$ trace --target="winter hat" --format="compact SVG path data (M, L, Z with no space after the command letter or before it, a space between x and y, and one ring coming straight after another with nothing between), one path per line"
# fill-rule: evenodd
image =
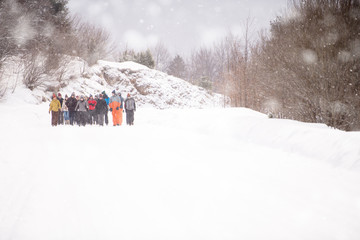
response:
M68 98L68 96L69 95L65 94L65 98Z
M75 93L74 92L70 95L73 96L75 97Z
M57 94L53 93L52 98L56 97L56 95Z
M117 92L114 90L111 92L114 94Z
M62 96L61 93L58 93L58 96L61 97Z

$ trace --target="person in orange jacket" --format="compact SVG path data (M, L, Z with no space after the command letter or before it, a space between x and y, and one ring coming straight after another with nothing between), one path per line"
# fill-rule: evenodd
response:
M112 93L112 97L110 97L109 106L111 113L112 111L113 121L113 126L120 126L120 111L121 100L119 96L117 95L116 94L115 90L113 90Z

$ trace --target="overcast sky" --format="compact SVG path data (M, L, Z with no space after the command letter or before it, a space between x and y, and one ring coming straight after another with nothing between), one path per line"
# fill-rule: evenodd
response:
M120 47L124 47L126 44L131 48L138 50L153 46L159 41L163 42L170 50L173 53L185 54L200 46L209 46L230 31L236 34L242 35L244 22L249 14L254 20L253 27L254 33L263 28L269 28L271 20L284 11L287 5L287 0L70 0L69 5L70 11L81 16L86 20L99 25L105 26L114 38Z

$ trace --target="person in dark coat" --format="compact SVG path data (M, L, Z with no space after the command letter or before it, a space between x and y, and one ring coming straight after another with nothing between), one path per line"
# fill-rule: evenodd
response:
M136 110L136 106L134 98L130 97L130 96L129 92L127 95L127 99L125 101L126 120L127 125L133 125L134 123L134 113Z
M58 122L59 126L61 123L63 126L64 122L64 116L62 112L62 110L61 108L59 111L59 118ZM61 93L58 93L57 99L58 99L61 105L61 107L62 109L62 107L64 103L64 99L62 97Z
M99 116L98 118L98 112L96 110L96 105L95 107L94 120L96 125L100 124L99 123L98 120ZM99 95L95 95L94 101L95 100L97 103L99 100Z
M102 126L104 125L104 121L105 115L106 115L108 111L108 107L106 102L103 98L102 94L100 94L98 101L96 105L96 111L98 118L98 123L101 127Z
M102 92L103 98L106 102L107 106L109 105L110 98L108 96L105 91ZM105 123L107 126L109 122L108 117L108 110L105 114Z
M70 121L70 124L73 125L76 117L76 111L75 109L77 105L78 100L75 97L75 93L72 93L71 97L65 102L67 103L65 103L68 108Z
M79 125L85 126L86 124L86 114L89 108L88 102L85 100L83 96L81 96L80 99L77 104L75 110L77 111L79 119L78 125L81 126Z

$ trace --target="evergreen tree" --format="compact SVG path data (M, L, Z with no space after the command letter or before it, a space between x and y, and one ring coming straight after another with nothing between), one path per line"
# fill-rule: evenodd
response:
M149 49L144 52L140 52L135 59L137 63L144 65L152 69L155 67L155 63L152 56L151 52Z
M67 6L68 0L39 0L35 1L25 0L2 0L0 3L0 24L1 50L0 54L3 55L6 48L6 54L15 54L20 51L39 50L61 51L65 49L58 46L63 45L65 41L58 35L70 33L71 29L69 17L69 12Z
M132 61L136 62L137 55L134 50L128 49L125 50L121 53L119 58L119 62Z
M186 77L186 67L185 63L183 59L180 55L176 55L172 61L171 61L169 65L168 74L175 76L175 77L184 78Z

